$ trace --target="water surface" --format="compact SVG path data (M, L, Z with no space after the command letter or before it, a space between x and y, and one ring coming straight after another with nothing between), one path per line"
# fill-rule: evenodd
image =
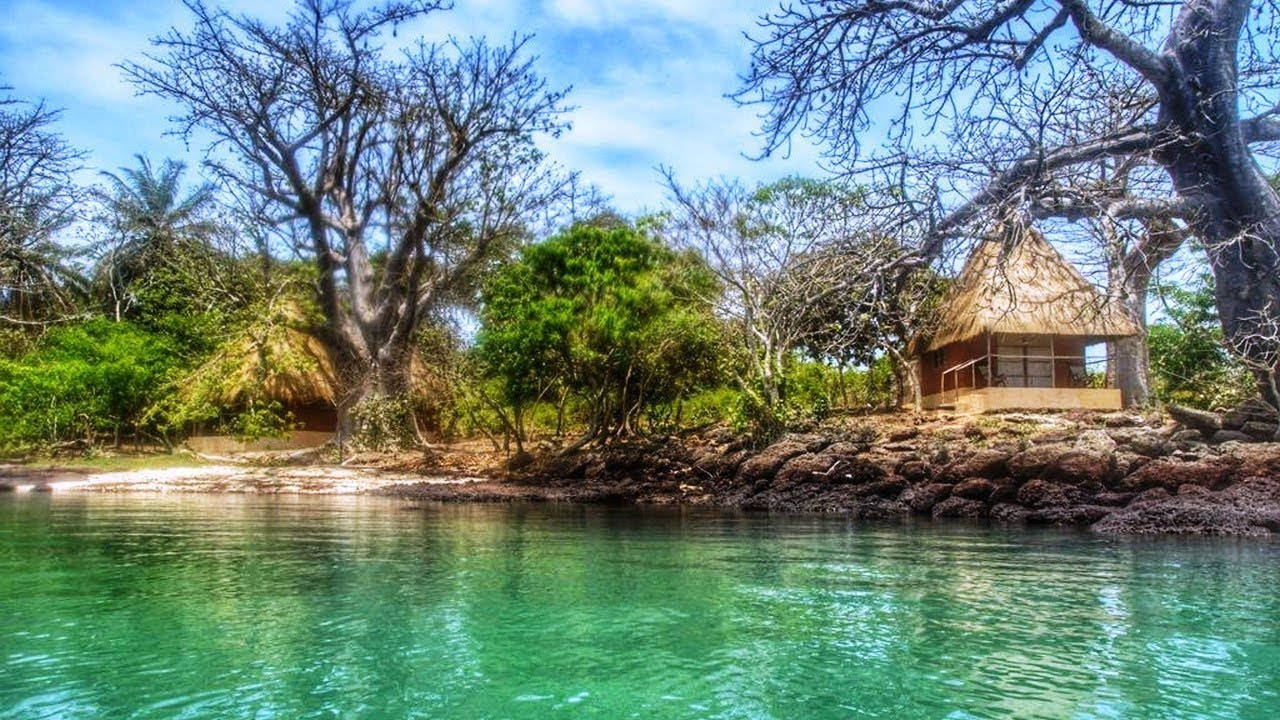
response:
M1280 718L1280 542L1202 539L1122 540L1051 531L1014 531L955 524L861 525L834 518L743 516L567 506L451 506L411 509L401 501L352 498L0 496L0 718L857 718Z

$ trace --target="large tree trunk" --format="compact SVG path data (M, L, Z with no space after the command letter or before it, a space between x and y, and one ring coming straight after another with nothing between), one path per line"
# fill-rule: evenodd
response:
M1169 86L1162 88L1161 121L1170 131L1171 142L1157 150L1154 157L1167 169L1180 196L1198 201L1204 206L1191 223L1205 245L1215 279L1217 307L1227 342L1253 366L1259 378L1260 393L1270 402L1276 404L1275 382L1277 347L1274 320L1280 313L1280 199L1251 156L1239 116L1236 70L1237 44L1250 4L1239 0L1191 0L1185 4L1172 32L1166 52L1179 71L1171 73Z
M1154 220L1146 222L1145 235L1125 251L1123 257L1112 258L1109 285L1109 301L1117 303L1140 330L1138 335L1109 343L1108 380L1121 390L1123 406L1127 408L1143 407L1151 403L1149 350L1147 338L1146 312L1151 278L1156 267L1176 252L1183 242L1183 233L1169 221Z

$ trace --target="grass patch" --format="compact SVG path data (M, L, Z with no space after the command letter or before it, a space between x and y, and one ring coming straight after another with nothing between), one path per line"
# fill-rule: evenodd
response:
M31 458L19 463L34 469L69 469L100 472L164 469L178 467L190 467L210 465L212 462L192 454L182 453L158 453L154 454L109 454L79 457L57 458Z

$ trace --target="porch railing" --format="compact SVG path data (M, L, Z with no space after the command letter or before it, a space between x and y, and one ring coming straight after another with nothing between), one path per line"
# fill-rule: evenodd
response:
M943 371L941 377L941 391L945 397L953 399L958 397L960 390L990 387L1055 387L1087 388L1096 386L1094 379L1101 373L1090 369L1100 365L1104 371L1108 358L1104 357L1091 359L1082 355L1033 355L990 353L959 363ZM991 372L993 359L998 371L1000 359L1016 361L1021 365L1026 362L1047 362L1049 366L1048 386L1026 384L1032 377L1028 371L1019 374ZM1059 361L1068 361L1068 380L1066 384L1059 383L1057 369ZM1023 385L1008 385L1009 375L1023 378ZM969 379L969 385L960 385L962 379Z

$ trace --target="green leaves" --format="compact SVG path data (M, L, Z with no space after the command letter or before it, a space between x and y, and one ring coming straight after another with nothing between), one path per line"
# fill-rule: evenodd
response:
M716 380L720 339L719 327L710 311L717 283L696 255L675 253L632 225L615 225L607 228L577 225L525 250L518 261L496 274L487 285L476 352L487 375L502 379L504 400L514 406L533 403L562 385L587 405L593 430L620 435L634 430L640 414L656 403L669 402Z
M51 330L33 350L18 359L0 361L0 416L6 419L0 427L0 445L8 448L104 435L117 436L121 430L133 431L145 408L158 399L177 363L173 345L166 339L130 324L94 320Z

